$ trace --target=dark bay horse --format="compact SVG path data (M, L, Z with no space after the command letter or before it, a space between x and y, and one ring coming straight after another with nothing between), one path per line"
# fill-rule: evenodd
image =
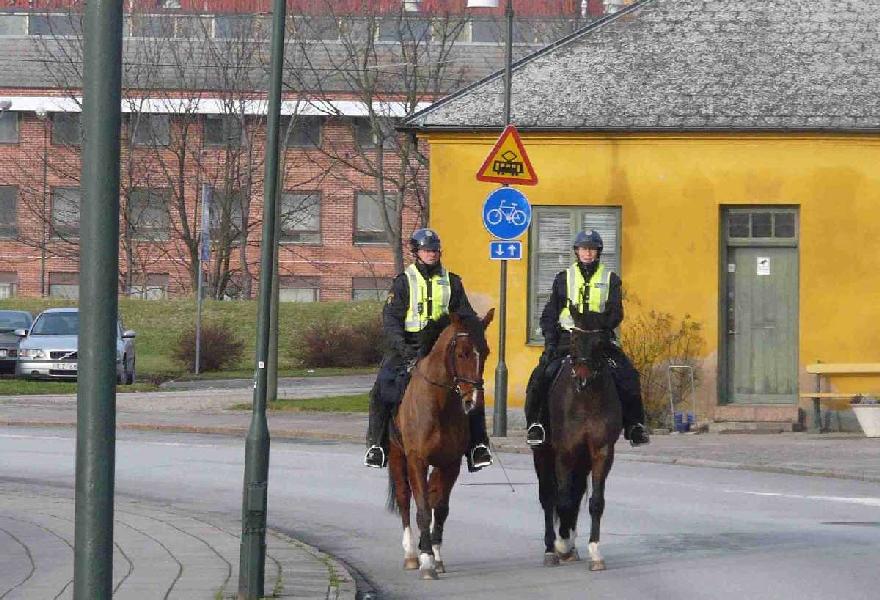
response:
M484 331L494 317L494 309L490 309L483 319L461 317L453 313L432 325L439 334L429 353L416 364L412 371L411 379L393 422L389 451L389 509L399 511L403 528L404 569L420 569L421 579L437 579L437 573L445 572L441 551L444 524L448 515L450 495L461 468L461 462L469 443L468 411L483 404L483 371L488 350ZM410 500L415 499L417 524L420 531L417 554L410 523Z
M581 502L587 489L587 477L592 475L592 494L589 500L591 527L589 543L590 570L605 570L605 563L599 551L600 522L604 509L605 482L613 464L614 447L622 428L621 408L616 389L608 369L607 355L611 342L610 333L602 330L587 330L581 326L583 317L572 304L570 310L576 325L572 331L570 356L565 359L549 391L548 400L548 440L542 445L533 448L534 465L539 481L539 496L545 519L545 567L580 559L575 544L577 522ZM553 530L558 517L558 534Z

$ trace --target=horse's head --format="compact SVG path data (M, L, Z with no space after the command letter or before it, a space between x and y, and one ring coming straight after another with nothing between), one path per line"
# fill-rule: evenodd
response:
M588 329L584 324L584 316L573 303L569 303L569 309L576 326L571 331L571 364L572 376L575 380L577 391L582 392L588 384L598 377L611 348L611 334L605 329Z
M483 371L489 351L484 332L494 317L494 308L489 310L483 318L465 317L452 313L450 317L449 337L446 348L446 370L452 381L453 391L461 398L464 412L468 413L475 407L483 403L484 386Z

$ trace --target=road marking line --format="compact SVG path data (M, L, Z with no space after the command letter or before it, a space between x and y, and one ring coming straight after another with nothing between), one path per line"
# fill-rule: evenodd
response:
M790 499L798 499L844 503L876 507L880 508L880 498L872 497L843 497L831 496L809 495L790 494L771 492L763 492L740 490L725 490L726 492L768 497L778 497Z

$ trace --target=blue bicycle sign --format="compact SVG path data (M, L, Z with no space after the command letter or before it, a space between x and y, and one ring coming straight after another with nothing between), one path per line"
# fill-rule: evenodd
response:
M525 196L515 188L503 187L492 192L487 198L483 207L483 223L488 232L497 238L505 240L519 238L527 229L531 220L531 208Z

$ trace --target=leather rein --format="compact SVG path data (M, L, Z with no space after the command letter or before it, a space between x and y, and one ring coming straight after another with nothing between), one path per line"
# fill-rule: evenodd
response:
M456 394L459 398L463 399L464 395L461 388L462 383L472 385L472 390L473 402L476 403L477 393L484 391L484 379L482 378L475 380L460 376L456 367L454 355L454 350L459 339L471 336L466 332L457 332L449 344L444 352L444 359L447 374L451 374L452 378L452 384L434 381L419 369L419 360L413 368L413 371L421 377L426 382L434 386L443 388ZM475 350L476 372L480 373L481 359L479 352Z

